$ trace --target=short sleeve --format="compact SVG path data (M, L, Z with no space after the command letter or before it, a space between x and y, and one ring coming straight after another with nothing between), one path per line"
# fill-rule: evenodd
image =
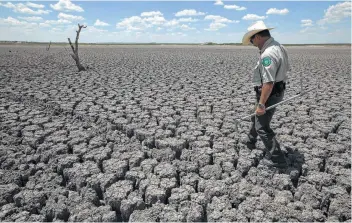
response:
M262 74L263 83L272 82L274 82L276 78L277 70L278 72L278 63L275 58L271 55L267 54L261 57L261 63L260 63Z

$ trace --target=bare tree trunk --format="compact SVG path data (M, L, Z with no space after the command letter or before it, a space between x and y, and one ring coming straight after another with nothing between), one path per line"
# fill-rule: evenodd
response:
M49 46L45 49L48 51L49 51L51 44L51 40L49 44Z
M75 61L79 71L84 71L86 70L82 65L80 62L78 54L78 43L79 35L81 31L82 28L86 28L87 26L82 25L78 24L79 29L78 30L77 32L76 30L77 35L76 33L75 48L73 45L69 37L68 39L69 43L73 51L73 53L71 55L72 57Z

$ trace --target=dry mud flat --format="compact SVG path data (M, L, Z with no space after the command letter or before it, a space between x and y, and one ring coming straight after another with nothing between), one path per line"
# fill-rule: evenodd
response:
M241 137L249 130L249 122L244 120L236 133L233 120L248 114L253 107L254 97L250 81L252 69L259 53L255 48L237 47L172 47L164 46L144 47L82 47L79 52L84 65L89 65L88 71L77 73L73 61L63 47L53 47L47 52L44 47L0 46L0 53L0 122L1 126L0 165L0 221L246 221L351 221L351 185L350 181L351 165L351 99L350 48L302 48L288 47L292 67L285 99L300 92L300 74L304 79L303 83L305 88L313 87L319 79L319 89L278 108L272 124L289 162L288 168L274 167L263 159L263 144L259 140L258 149L251 151L242 144Z

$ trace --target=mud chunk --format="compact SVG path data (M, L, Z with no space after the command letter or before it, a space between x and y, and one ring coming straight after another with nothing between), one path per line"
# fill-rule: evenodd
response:
M176 177L177 175L176 169L172 164L165 162L160 162L154 169L154 173L162 178L169 178Z
M188 185L192 186L196 191L198 183L198 182L200 178L201 177L197 174L193 172L189 173L184 174L186 175L182 175L180 181L181 185Z
M158 166L158 161L155 159L146 159L141 162L141 166L144 173L148 174L149 173L153 173L154 168L157 164Z
M157 202L164 203L165 203L167 197L166 194L166 189L164 189L154 185L151 185L147 187L145 193L145 201L147 205L151 205L157 203Z
M125 160L123 161L116 159L109 159L103 161L103 169L104 173L110 173L115 174L115 175L118 179L122 179L125 175L128 169L128 161Z
M139 187L139 183L142 182L140 181L146 178L146 174L143 171L135 169L131 169L131 170L126 172L125 177L126 180L129 180L133 182L134 183L134 187L137 188Z
M191 200L190 199L191 197L189 196L193 193L195 193L195 191L192 186L186 185L182 185L181 187L172 189L171 191L171 195L168 200L170 205L174 205L177 206L183 201Z
M118 181L118 179L116 175L112 173L98 173L100 174L95 174L90 177L87 178L87 187L89 187L95 190L100 200L104 199L103 198L103 194L106 190L109 187L114 183Z
M170 161L174 160L176 157L176 152L171 150L171 148L160 149L154 148L153 148L151 152L151 157L159 162Z
M88 148L91 150L95 148L101 147L105 147L107 143L106 139L105 139L101 136L95 136L97 137L92 137L94 138L90 139L89 143Z
M68 188L72 187L79 191L80 188L85 186L87 178L93 175L93 174L97 174L101 172L98 166L95 162L91 161L87 161L83 163L74 163L73 167L71 168L67 168L63 170L63 174L65 181L69 183Z
M306 183L304 183L298 187L296 192L294 195L295 200L298 200L313 208L314 209L319 209L320 207L320 202L322 198L322 196L321 192L317 191L313 185Z
M72 148L73 154L77 154L78 156L78 157L82 158L84 154L86 154L89 149L88 150L88 146L87 143L80 143L82 144L73 145L73 150Z
M152 137L154 135L154 131L153 131L149 129L141 128L135 130L135 135L137 139L141 142L146 139Z
M210 164L211 166L212 162L212 155L211 157L212 152L211 148L207 148L205 147L203 148L197 148L190 150L191 149L186 149L182 150L182 153L180 157L181 160L196 163L200 168Z
M310 172L307 177L308 182L315 185L319 188L320 188L323 186L331 186L335 184L336 184L336 177L331 174L322 172L317 172L313 171L315 172Z
M190 173L197 173L199 171L198 166L198 164L191 161L179 160L174 160L172 163L177 169L179 172Z
M198 185L198 191L203 192L205 192L204 193L206 197L209 202L211 201L212 197L217 196L222 196L228 193L229 189L224 180L204 180L200 179Z
M241 157L241 155L238 160L237 169L242 175L246 175L252 166L254 166L254 164L253 160L245 157Z
M196 203L200 205L204 208L206 208L206 207L208 203L207 199L204 193L203 192L200 192L196 193L192 193L191 196L191 201L194 203Z
M40 212L41 208L45 205L46 199L44 192L33 190L23 190L14 196L14 202L17 207L22 207L27 211L32 214L36 214Z
M148 186L154 185L154 186L158 187L160 184L160 178L159 178L156 176L152 174L148 175L146 179L141 180L140 185L139 183L139 187L138 189L140 194L145 194L145 192ZM167 177L166 179L168 179Z
M177 211L174 207L166 206L160 214L160 221L163 222L184 222L185 220L185 216L181 213L177 212Z
M117 130L124 130L126 129L126 125L130 122L126 119L124 118L119 117L121 118L114 119L113 122L113 123L117 125Z
M200 169L199 174L199 175L205 179L214 179L218 180L221 179L222 171L221 166L216 164L212 165L207 165Z
M286 190L284 191L276 191L275 198L274 197L274 202L279 204L286 205L291 202L293 201L293 196L291 192Z
M89 222L110 222L117 221L117 217L115 212L111 210L111 206L102 206L96 207L89 203L83 203L75 208L70 216L68 220L70 222L84 222L82 221Z
M160 215L162 211L165 207L163 204L156 204L149 208L142 210L135 210L130 216L129 222L156 222L159 218L160 220Z
M346 221L351 219L351 197L349 196L339 196L337 197L332 199L330 203L329 210L329 216L336 216L339 220L340 221Z
M81 188L80 193L83 199L83 201L94 204L94 205L99 206L100 204L99 200L100 200L96 191L92 188L88 187L83 187L85 188Z
M248 218L250 218L251 221L254 221L253 211L254 212L258 210L265 211L266 207L269 207L272 202L272 198L267 194L265 192L260 195L261 196L253 197L249 197L239 204L238 209L238 211ZM270 220L270 216L266 216L269 218Z
M293 185L289 175L285 174L274 174L272 181L272 185L276 188L280 190L291 190L293 187Z
M135 191L134 191L129 194L127 199L122 200L120 208L121 214L123 219L128 220L133 211L137 210L141 210L145 209L145 204L142 197Z
M130 169L134 167L140 166L141 162L144 160L145 156L144 152L140 151L135 151L137 152L134 152L132 156L129 159L129 167Z
M63 155L65 156L61 156L58 160L58 166L57 170L59 174L62 174L64 169L72 167L74 163L78 163L79 162L79 158L77 156L73 155Z
M70 214L68 205L67 204L68 201L66 197L61 195L60 196L53 198L55 197L49 197L44 208L42 209L41 213L45 216L46 216L47 221L58 221L62 220L63 221L67 221L69 217Z
M2 205L0 212L0 220L4 221L5 220L6 222L7 217L14 214L17 210L14 204L15 203L10 203L8 204Z
M102 164L102 162L110 158L112 152L110 148L106 147L101 147L99 148L91 149L84 155L83 156L83 160L86 161L94 161L100 165Z
M163 139L160 139L155 141L156 147L159 149L164 149L169 148L177 153L182 151L182 149L186 148L186 142L184 139L172 138L167 138Z
M204 210L202 206L198 204L192 203L187 214L187 219L186 217L187 222L200 222L204 221L205 217L204 212Z
M18 193L20 191L20 187L17 185L13 183L9 184L3 185L0 185L0 206L2 206L8 203L12 203L14 201L13 199L14 195Z
M225 196L215 197L213 197L210 204L208 204L207 211L207 213L211 213L210 214L215 211L219 211L222 212L222 211L231 209L231 204L229 199L227 195L223 195Z
M165 189L167 197L169 197L171 195L171 191L172 189L177 187L178 186L177 181L177 179L175 178L162 178L160 182L160 187L164 189Z
M129 194L133 191L133 182L128 180L121 180L111 185L106 191L104 195L104 199L106 204L109 204L112 208L112 210L117 211L119 212L120 210L121 201L124 199L126 199Z

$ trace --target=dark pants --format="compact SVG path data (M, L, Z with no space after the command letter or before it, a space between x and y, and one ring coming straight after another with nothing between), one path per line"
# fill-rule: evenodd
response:
M278 141L276 140L274 131L270 128L270 123L275 112L276 108L272 108L274 109L267 110L265 114L260 116L254 116L251 118L252 122L251 128L248 136L251 143L255 144L257 141L257 137L259 136L265 145L267 157L274 160L274 156L280 155L280 161L282 153ZM283 99L284 95L284 91L280 92L282 93L277 93L269 97L265 105L266 108L279 102ZM256 94L256 99L258 104L261 95Z

